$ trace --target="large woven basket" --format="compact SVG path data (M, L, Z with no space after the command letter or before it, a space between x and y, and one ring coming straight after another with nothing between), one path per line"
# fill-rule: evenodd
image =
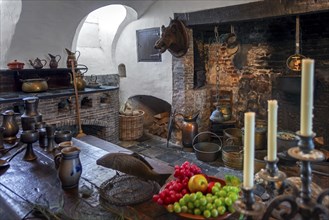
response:
M119 132L119 136L120 140L135 140L139 138L143 135L143 125L144 111L139 110L140 114L136 116L132 116L120 115L119 113L119 128L120 128Z

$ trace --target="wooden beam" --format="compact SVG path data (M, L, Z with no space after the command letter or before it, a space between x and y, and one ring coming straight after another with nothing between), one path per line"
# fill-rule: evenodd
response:
M322 12L329 11L329 0L323 0L319 1L313 0L266 0L264 1L255 2L244 4L238 5L219 8L211 9L188 13L175 13L174 17L185 21L186 25L189 26L211 24L221 24L230 23L253 20L263 19L268 18L288 16Z

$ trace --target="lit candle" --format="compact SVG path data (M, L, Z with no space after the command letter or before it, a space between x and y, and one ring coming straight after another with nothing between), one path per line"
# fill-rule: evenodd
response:
M300 134L303 136L308 136L312 135L312 128L313 106L313 92L314 70L314 60L312 59L303 59L302 62L302 69L301 76L302 74L301 91L301 113L300 124L301 122L300 130Z
M275 161L277 158L277 111L278 107L277 100L268 100L268 148L267 159L270 161Z
M254 155L255 141L254 142L255 134L255 113L253 112L246 112L244 116L244 129L245 127L244 134L244 156L243 177L243 187L247 189L249 189L253 188L254 182L254 159L255 159Z

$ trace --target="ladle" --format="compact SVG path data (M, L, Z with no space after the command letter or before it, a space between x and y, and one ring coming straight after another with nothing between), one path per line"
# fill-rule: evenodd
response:
M0 168L6 167L10 165L9 163L14 157L20 153L25 150L26 146L25 144L24 146L19 149L12 155L6 159L0 159Z

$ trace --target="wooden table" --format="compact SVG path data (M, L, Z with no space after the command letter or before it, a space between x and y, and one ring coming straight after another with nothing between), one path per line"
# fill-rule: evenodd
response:
M53 161L54 154L48 153L44 151L34 143L34 151L38 157L36 161L29 162L21 160L24 152L14 158L11 162L10 168L0 170L0 218L8 220L13 219L23 219L27 216L36 216L36 211L32 215L32 211L38 210L52 219L117 219L122 216L126 219L142 219L146 220L150 219L164 219L169 220L178 218L174 215L170 214L162 207L156 204L150 200L141 204L130 206L117 206L100 203L98 188L105 181L113 177L117 173L113 170L96 165L96 160L108 152L127 152L128 150L92 136L86 136L81 139L73 139L74 144L81 148L80 158L83 169L78 189L66 191L62 190ZM162 172L172 172L172 167L157 161L147 158L147 159L154 167L155 171ZM93 145L87 144L84 140L91 140ZM98 145L102 146L103 149L96 147Z

